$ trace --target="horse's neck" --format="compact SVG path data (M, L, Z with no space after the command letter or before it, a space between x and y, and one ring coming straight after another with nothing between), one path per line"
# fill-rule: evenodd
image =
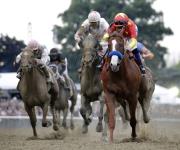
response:
M85 67L84 70L85 77L89 80L91 80L95 77L97 73L97 69L95 65L92 66L94 67Z
M33 91L31 90L36 91L38 90L40 86L43 86L40 84L43 84L42 79L43 77L44 79L43 75L41 75L40 71L38 69L34 68L29 72L24 73L23 77L24 76L25 85L26 83L27 85L28 90L29 90Z
M119 72L122 76L126 76L131 75L138 69L136 62L134 61L136 60L130 59L128 54L125 54L123 59L120 65L120 70Z

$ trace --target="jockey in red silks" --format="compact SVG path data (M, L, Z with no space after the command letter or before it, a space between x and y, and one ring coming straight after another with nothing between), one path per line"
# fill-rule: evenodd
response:
M137 33L138 29L137 26L126 14L122 13L119 13L115 15L113 23L112 22L109 28L108 27L108 32L105 34L103 38L106 40L108 40L109 35L114 32L116 32L125 39L125 49L132 52L134 54L136 63L137 63L139 67L142 74L145 74L145 69L143 65L141 60L140 53L137 48Z

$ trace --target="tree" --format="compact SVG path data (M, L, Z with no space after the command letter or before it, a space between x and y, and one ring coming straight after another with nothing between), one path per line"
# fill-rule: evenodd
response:
M145 44L145 45L155 53L155 59L152 61L148 61L147 64L154 70L165 67L166 65L164 58L164 56L167 52L166 48L161 46L158 42L163 40L164 36L173 34L172 29L164 27L163 16L163 12L157 12L152 8L152 4L153 4L155 0L110 0L106 1L102 0L72 0L71 4L68 10L58 15L58 18L62 20L63 24L62 26L55 25L53 29L54 36L56 43L61 44L62 46L62 50L68 58L69 62L69 67L70 75L74 78L72 79L77 79L77 76L75 72L78 68L80 63L81 57L81 50L77 50L76 43L75 45L74 35L77 30L83 21L87 18L88 14L91 10L96 10L100 12L101 16L105 18L109 23L111 23L115 14L119 12L123 12L127 14L130 18L136 22L138 26L139 34L138 40Z
M16 56L21 52L21 49L25 47L25 45L23 41L19 41L15 39L17 38L11 38L8 36L0 35L0 72L13 72L17 71L18 66L15 66L14 68L13 63L14 61Z

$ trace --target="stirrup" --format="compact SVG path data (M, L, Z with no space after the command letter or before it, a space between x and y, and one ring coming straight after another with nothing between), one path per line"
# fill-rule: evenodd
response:
M15 76L19 79L21 79L21 76L22 75L18 74Z
M102 70L102 64L100 64L96 66L97 69Z
M144 74L142 75L146 74L145 68L144 67L140 67L141 74Z

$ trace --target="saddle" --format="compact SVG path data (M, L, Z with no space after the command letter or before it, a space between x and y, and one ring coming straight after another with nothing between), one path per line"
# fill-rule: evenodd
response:
M50 64L49 66L53 72L53 75L55 79L60 81L61 85L66 89L67 89L67 82L70 82L66 80L70 80L63 74L60 74L58 67L56 64ZM72 88L71 86L70 88Z

